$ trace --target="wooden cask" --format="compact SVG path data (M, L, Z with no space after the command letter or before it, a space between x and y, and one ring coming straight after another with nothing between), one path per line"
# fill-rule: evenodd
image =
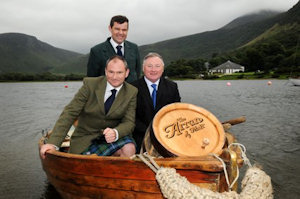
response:
M173 103L162 108L155 116L149 127L145 137L146 149L150 155L153 154L157 157L157 153L164 157L183 156L191 157L208 155L210 153L221 154L223 146L225 142L225 133L221 123L212 113L205 109L191 104L183 103ZM149 138L151 142L149 146Z

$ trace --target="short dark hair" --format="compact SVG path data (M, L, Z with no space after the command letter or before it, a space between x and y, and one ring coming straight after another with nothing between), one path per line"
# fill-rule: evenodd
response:
M128 65L127 62L124 57L117 55L113 55L113 56L109 58L106 62L106 67L104 68L107 68L108 63L113 60L116 59L117 59L121 60L124 64L126 69L128 69Z
M115 15L117 16L113 16L111 19L110 23L110 27L113 27L115 21L116 22L120 24L122 24L126 22L129 23L129 21L127 17L125 16L119 15Z

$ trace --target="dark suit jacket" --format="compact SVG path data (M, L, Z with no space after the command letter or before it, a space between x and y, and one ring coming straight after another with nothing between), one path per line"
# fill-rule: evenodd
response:
M100 77L86 78L83 81L83 85L79 90L72 100L64 109L56 123L53 129L52 134L48 141L48 142L57 146L60 146L74 121L78 118L78 124L72 136L70 148L70 153L75 153L80 154L91 144L91 140L101 135L101 131L108 127L118 129L119 137L120 138L126 135L131 135L135 125L135 118L137 89L133 86L125 82L116 97L108 113L105 115L104 104L104 97L107 81L105 76Z
M110 42L110 38L109 37L106 41L95 46L90 50L90 54L87 67L87 76L91 77L95 77L105 75L105 71L106 61L111 57L116 54L116 53L112 46ZM128 82L132 82L136 80L140 77L141 73L141 70L140 57L137 45L133 43L128 41L124 41L124 55L128 65L130 71L129 75L126 80Z
M136 119L136 125L135 129L133 133L133 137L137 144L137 151L139 152L140 147L142 142L147 128L155 115L163 106L176 102L180 102L181 99L179 93L177 85L175 82L168 80L164 78L161 78L159 83L157 93L156 107L154 110L152 99L149 90L145 81L143 77L138 80L132 83L138 90L137 100Z

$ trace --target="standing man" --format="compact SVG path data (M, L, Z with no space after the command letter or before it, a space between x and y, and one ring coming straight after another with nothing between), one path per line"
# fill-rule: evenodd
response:
M56 123L47 144L43 145L40 150L41 157L45 158L46 151L57 149L62 143L70 128L76 119L78 119L78 124L71 138L71 140L69 152L77 154L88 154L125 156L129 157L135 154L135 145L131 135L135 125L135 118L137 89L128 83L124 82L129 73L125 59L117 55L115 55L107 61L105 72L106 76L88 78L84 78L82 86L69 104L64 109Z
M146 130L155 115L163 106L176 102L180 102L181 99L179 93L177 85L175 82L165 79L162 75L164 71L164 63L162 58L159 54L155 53L150 53L146 55L143 61L143 68L144 76L138 80L132 83L138 90L137 100L136 119L136 125L135 129L133 133L133 138L135 139L137 146L137 152L139 152L141 147Z
M126 80L128 82L132 82L138 79L141 74L140 57L137 45L133 43L126 40L128 32L129 20L124 16L118 15L111 18L110 24L108 28L111 33L111 37L109 37L106 41L95 46L90 50L90 54L87 67L87 77L95 77L99 76L104 75L104 71L106 62L111 56L116 55L123 56L127 62L130 72Z

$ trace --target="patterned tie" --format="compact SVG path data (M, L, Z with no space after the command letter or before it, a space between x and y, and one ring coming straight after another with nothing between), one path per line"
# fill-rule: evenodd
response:
M157 92L156 88L156 84L152 84L151 86L153 87L152 98L153 104L154 109L156 105L156 92Z
M117 90L116 89L112 89L111 91L112 93L110 97L105 101L105 113L107 114L115 98L116 92Z
M123 56L121 49L123 47L119 45L115 48L117 48L117 55L122 56Z

